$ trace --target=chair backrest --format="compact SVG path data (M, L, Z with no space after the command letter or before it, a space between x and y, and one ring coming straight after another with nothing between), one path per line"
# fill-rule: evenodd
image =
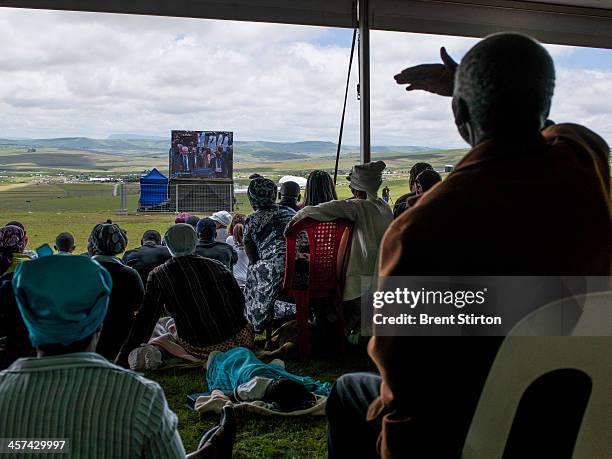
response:
M302 231L306 231L308 238L310 259L309 267L308 291L313 293L333 292L343 287L346 262L350 248L350 243L352 232L352 221L341 219L323 222L308 218L305 218L297 222L287 235L286 245L286 255L284 285L284 289L291 289L293 282L295 269L296 243L297 235Z
M561 369L574 369L586 374L592 381L592 390L580 426L572 457L578 459L608 457L612 449L612 396L612 340L609 323L605 328L593 327L593 323L598 323L596 310L603 308L612 309L612 292L588 295L583 298L584 310L571 331L562 321L553 329L567 332L576 336L534 336L537 329L547 333L551 331L551 326L536 313L530 316L531 324L519 323L516 327L522 327L521 331L513 331L505 340L490 371L470 427L463 451L463 459L502 457L517 409L523 395L531 384L542 376ZM552 309L544 307L542 312L549 317ZM595 336L583 336L589 331Z

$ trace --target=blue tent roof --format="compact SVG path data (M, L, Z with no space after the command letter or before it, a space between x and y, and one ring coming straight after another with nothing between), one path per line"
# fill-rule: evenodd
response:
M152 183L159 184L164 183L164 184L168 183L168 178L160 172L154 167L148 174L140 177L140 183Z
M168 178L161 173L155 168L148 174L140 177L140 202L141 206L155 206L165 202L168 198Z

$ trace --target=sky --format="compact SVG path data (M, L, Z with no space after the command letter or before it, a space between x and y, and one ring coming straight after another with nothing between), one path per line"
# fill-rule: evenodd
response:
M234 140L302 141L307 140L337 141L351 41L351 30L301 26L108 14L42 11L0 8L0 138L40 138L82 136L105 139L110 134L142 134L169 138L171 129L217 130L234 131ZM406 66L439 61L439 47L444 46L458 60L478 40L469 38L375 31L371 32L371 98L372 144L377 145L412 145L449 148L466 147L455 130L449 99L417 91L408 93L392 79ZM592 128L612 144L612 50L546 45L556 62L557 84L550 118L558 122L577 122ZM356 97L357 67L354 61L345 128L344 144L358 145L359 103Z

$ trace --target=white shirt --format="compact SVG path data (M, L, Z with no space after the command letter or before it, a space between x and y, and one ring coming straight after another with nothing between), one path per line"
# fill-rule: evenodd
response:
M349 301L362 296L362 276L371 277L364 285L369 288L373 283L372 277L377 274L377 264L379 248L384 234L393 219L392 211L388 204L383 200L374 195L368 194L367 199L336 200L314 206L308 206L299 211L294 218L298 220L307 217L322 221L329 221L341 218L345 218L354 222L350 255L347 268L344 292L344 300Z
M226 243L233 247L236 251L238 255L238 260L233 267L233 273L235 278L237 282L240 287L244 287L246 283L246 279L249 262L247 255L245 251L244 246L240 246L235 243L233 236L229 236L226 241Z

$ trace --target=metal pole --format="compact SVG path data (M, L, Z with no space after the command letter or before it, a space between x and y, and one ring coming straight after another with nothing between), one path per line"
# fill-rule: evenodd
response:
M359 44L360 72L360 155L361 163L366 163L370 162L370 55L369 16L369 0L359 0L358 5L358 11L359 33L360 37Z
M179 184L176 184L175 187L175 210L178 215L179 212Z

